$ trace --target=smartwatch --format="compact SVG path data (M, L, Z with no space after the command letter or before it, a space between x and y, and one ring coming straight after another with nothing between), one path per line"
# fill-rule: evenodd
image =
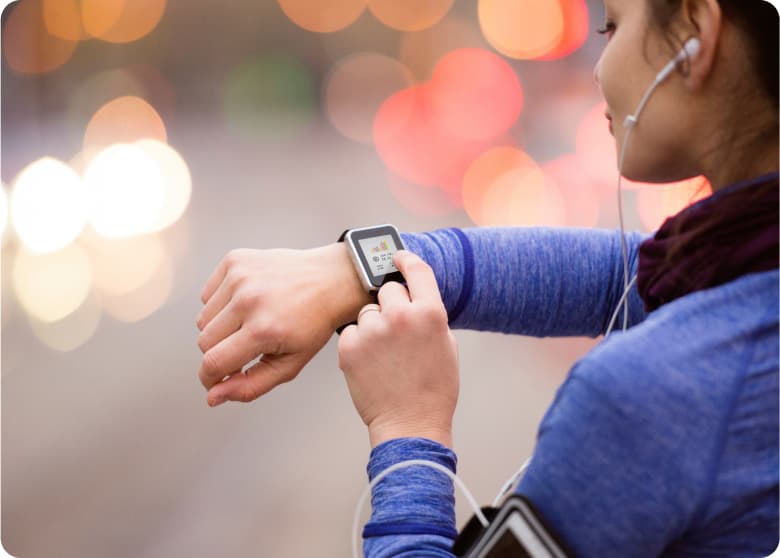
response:
M370 293L378 291L383 284L391 281L404 282L404 278L392 262L394 252L405 249L398 230L392 225L383 225L345 230L339 238L339 242L345 242L351 259L361 282L365 290Z
M375 300L379 288L384 284L392 281L405 283L403 276L393 263L393 254L399 250L406 249L397 229L392 225L386 224L377 226L349 229L343 232L338 241L346 244L351 259L363 287ZM345 324L336 329L338 334L345 328L356 322Z

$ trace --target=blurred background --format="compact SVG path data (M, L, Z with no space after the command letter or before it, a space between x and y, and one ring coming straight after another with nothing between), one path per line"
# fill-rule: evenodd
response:
M334 241L344 228L391 221L404 231L487 225L616 227L616 156L592 70L607 39L593 32L604 22L601 1L571 0L21 0L2 13L2 184L0 188L0 231L2 247L2 544L15 557L253 557L348 556L353 509L365 484L369 441L339 372L334 338L296 380L251 403L208 408L197 375L201 360L195 323L203 284L224 255L233 248L314 247ZM463 385L454 429L460 474L482 504L490 503L502 484L532 452L537 425L572 363L597 341L589 339L535 339L458 330ZM671 186L625 184L624 207L627 228L649 231L707 190L697 179ZM472 515L461 497L457 507L459 527Z

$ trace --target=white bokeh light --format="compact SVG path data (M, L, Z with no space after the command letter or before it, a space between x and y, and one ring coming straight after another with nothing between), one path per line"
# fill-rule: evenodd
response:
M0 183L0 241L4 236L5 230L7 222L8 209L7 205L7 197L5 188L5 184Z
M45 157L34 162L20 172L11 191L10 202L11 222L21 242L33 252L44 253L56 251L68 245L80 234L86 223L87 205L86 190L80 176L69 166L65 163L49 157Z
M139 146L128 144L115 144L98 153L86 168L84 179L90 199L89 222L98 233L108 238L119 238L143 234L153 230L163 206L165 197L164 177L155 159Z
M148 232L154 232L162 230L174 224L183 214L189 205L192 187L190 171L185 161L177 151L167 144L153 139L138 140L135 145L141 148L156 162L164 180L164 197L163 204Z

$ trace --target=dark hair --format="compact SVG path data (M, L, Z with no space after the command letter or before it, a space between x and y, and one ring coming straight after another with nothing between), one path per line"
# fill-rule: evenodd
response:
M748 55L752 61L752 67L763 91L772 102L776 115L778 111L778 82L780 78L778 71L780 64L778 53L778 12L767 0L718 0L724 18L728 20L740 30L748 49ZM669 29L671 22L682 6L682 0L650 0L650 14L657 26L666 33L667 40L676 53L682 46L682 40L670 34Z

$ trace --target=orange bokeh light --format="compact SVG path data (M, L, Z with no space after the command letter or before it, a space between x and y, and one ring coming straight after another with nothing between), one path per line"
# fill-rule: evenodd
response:
M562 58L570 54L582 46L587 38L589 27L589 18L587 5L584 0L560 0L563 14L564 24L564 30L560 41L551 51L539 57L540 60L552 60Z
M455 0L368 0L369 8L376 18L389 27L403 31L419 31L431 27L440 21L449 11Z
M307 0L278 0L279 5L287 17L297 25L309 31L324 33L334 32L343 29L356 21L366 8L366 0L330 0L326 2Z
M458 48L482 48L487 46L479 30L473 22L457 16L450 15L433 27L420 32L407 33L402 37L399 53L399 58L404 65L409 68L418 80L424 81L430 79L434 68L439 59L449 52Z
M349 57L338 63L328 78L324 94L324 105L329 121L346 137L362 143L371 143L374 118L385 100L393 94L411 85L413 81L411 74L401 63L387 56L371 53L361 53Z
M678 182L663 184L652 184L636 183L639 187L637 198L637 208L641 222L649 232L657 230L666 219L676 214L688 206L712 194L711 186L705 177L699 176L693 178Z
M58 68L70 60L77 46L78 41L61 38L50 34L46 26L44 14L44 5L42 0L25 0L14 5L7 17L2 32L3 53L10 68L21 73L36 74L49 72Z
M155 139L162 142L167 142L167 134L165 126L161 118L155 109L144 100L138 97L128 96L115 99L106 104L96 112L88 124L84 138L84 149L89 150L94 150L117 143L130 143L143 139Z
M45 25L49 33L54 36L71 41L80 41L85 35L82 27L81 14L81 9L79 0L43 0L43 14Z
M564 14L559 0L480 0L478 6L479 21L484 36L493 47L506 56L517 59L533 59L548 54L560 44L564 35Z
M142 38L154 30L160 21L166 9L166 0L81 0L81 13L83 28L87 35L112 43L128 43Z
M518 76L509 64L499 56L486 50L475 48L465 48L453 51L442 58L434 69L429 91L432 112L439 126L449 134L462 139L478 141L489 141L509 130L519 118L523 104L523 94Z
M564 220L563 200L560 192L528 154L521 150L513 147L497 147L486 152L474 161L464 176L463 185L463 202L465 210L474 223L481 226L538 225L562 225Z

